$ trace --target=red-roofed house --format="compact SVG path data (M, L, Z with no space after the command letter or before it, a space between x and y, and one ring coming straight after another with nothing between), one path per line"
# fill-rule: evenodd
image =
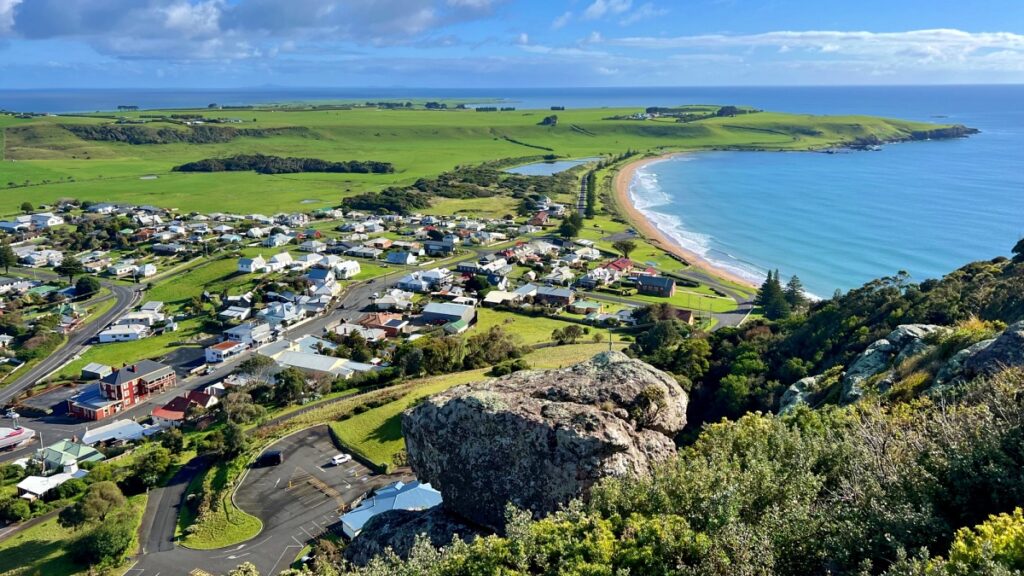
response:
M529 224L536 226L543 226L547 224L549 219L549 214L545 211L538 212L530 219Z
M634 268L634 264L629 258L619 258L605 265L604 267L615 270L621 273L628 273Z
M193 406L197 406L208 409L217 404L218 401L216 397L200 391L193 390L181 396L176 397L162 407L154 409L151 414L155 423L162 425L178 426L185 420L189 407Z
M207 363L219 363L241 354L249 348L245 343L231 340L227 340L210 346L205 349L205 358Z

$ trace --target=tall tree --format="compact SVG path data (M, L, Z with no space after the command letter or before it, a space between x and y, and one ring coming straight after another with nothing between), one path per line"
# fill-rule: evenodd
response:
M18 257L11 246L9 242L5 241L0 249L0 263L4 268L5 273L8 273L11 266L17 265L18 261Z
M803 285L798 276L793 275L787 283L784 292L784 298L792 310L798 310L803 308L807 303L807 299Z
M62 260L61 264L60 264L53 269L57 274L67 277L70 284L74 281L74 277L85 273L85 268L81 261L69 255Z
M617 250L626 258L634 251L636 247L636 243L631 240L626 239L624 240L619 240L613 243L612 247Z
M576 237L583 226L583 218L578 213L574 212L563 218L563 219L559 227L559 234L566 239Z

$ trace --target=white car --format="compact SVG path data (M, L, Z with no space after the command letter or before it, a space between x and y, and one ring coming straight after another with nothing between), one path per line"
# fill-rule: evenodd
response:
M352 460L352 456L348 454L342 453L335 456L331 459L331 464L335 466L339 466Z

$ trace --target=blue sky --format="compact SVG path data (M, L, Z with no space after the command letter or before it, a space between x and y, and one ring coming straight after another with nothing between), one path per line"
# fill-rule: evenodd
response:
M270 85L300 87L499 87L805 85L968 83L1024 83L1024 0L554 0L0 0L0 89L78 87L166 87L225 88Z

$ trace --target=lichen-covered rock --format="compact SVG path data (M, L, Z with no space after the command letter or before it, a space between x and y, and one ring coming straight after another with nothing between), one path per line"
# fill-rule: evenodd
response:
M963 365L965 376L986 376L991 375L1007 368L1024 367L1024 320L1010 326L987 346L966 358Z
M996 340L993 338L980 341L964 349L957 352L951 356L939 371L933 381L932 389L937 389L955 383L962 378L964 371L964 365L966 361L986 348Z
M468 543L477 537L478 531L438 506L425 510L419 511L401 510L392 510L373 517L364 526L361 532L346 547L344 553L346 560L358 566L363 566L390 548L401 558L407 558L418 536L425 536L435 548L450 545L456 537Z
M794 409L798 406L807 403L807 397L810 392L814 390L821 379L822 375L804 377L788 387L781 398L780 403L779 414L783 415Z
M931 334L948 329L941 326L926 324L909 324L898 326L884 338L876 341L851 363L843 379L840 399L842 403L850 403L859 399L863 394L863 386L864 382L892 366L898 366L910 359L929 352L933 347L924 340Z
M574 498L586 495L595 482L606 476L640 475L649 473L653 463L672 457L676 449L672 437L685 427L687 396L672 376L617 352L606 352L580 364L561 370L518 372L502 378L456 387L431 397L403 414L402 426L410 464L420 480L429 483L443 494L443 507L472 523L501 531L504 526L506 504L512 504L539 517L554 511Z

